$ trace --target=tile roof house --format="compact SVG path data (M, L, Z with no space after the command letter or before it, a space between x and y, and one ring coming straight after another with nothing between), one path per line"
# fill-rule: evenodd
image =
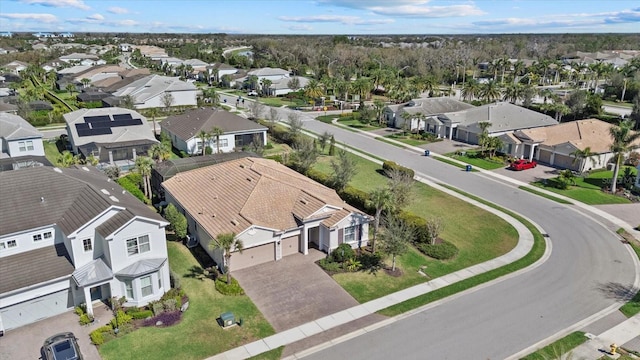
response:
M20 73L26 69L30 65L26 63L21 61L16 60L1 66L10 72L15 75L20 75Z
M552 126L520 130L513 133L515 140L526 146L534 147L537 149L530 158L546 164L561 168L569 169L580 172L591 169L605 168L614 155L610 150L613 140L608 131L613 125L597 119L586 119L563 123ZM577 150L584 150L588 147L594 155L588 159L577 159L572 153ZM640 139L636 144L640 145Z
M339 244L346 243L354 247L367 245L369 216L346 204L333 189L328 188L272 160L247 157L189 171L179 173L163 183L167 201L175 205L187 217L190 236L195 237L221 268L225 267L222 249L210 249L209 244L221 234L233 233L244 243L244 251L232 255L231 269L235 270L267 262L280 260L284 256L299 253L307 254L310 246L328 252L336 248Z
M129 95L133 97L134 101L134 106L136 109L159 108L165 107L164 100L168 93L172 98L171 106L197 106L197 87L192 83L183 81L176 77L169 77L157 75L149 75L124 86L113 93L114 96L121 97Z
M405 120L403 117L403 113L414 115L420 113L428 118L420 121L416 118L411 118L409 128L410 130L415 131L420 130L440 134L439 128L443 124L437 119L437 115L446 113L459 111L474 108L474 106L463 102L446 97L439 97L437 98L426 98L414 99L408 102L400 104L386 106L383 111L383 115L386 120L388 126L398 128L405 126Z
M232 75L237 73L238 69L230 65L223 63L216 63L211 65L206 66L204 70L199 73L198 78L202 81L208 80L209 84L219 83L224 75Z
M241 149L249 145L258 137L264 147L267 143L267 128L255 122L218 108L200 108L190 110L182 114L170 116L161 123L162 132L166 133L170 138L174 147L191 155L197 155L202 153L203 141L200 132L210 133L217 128L223 132L219 137L219 145L215 136L205 139L205 146L209 147L213 153L218 152L229 152Z
M93 301L125 296L127 306L142 306L159 299L170 287L165 232L166 221L95 168L79 167L64 169L48 167L39 167L0 173L0 198L0 244L0 330L11 330L39 320L65 312L80 304L86 304L88 313L93 313Z
M45 156L43 141L43 135L35 128L20 116L6 112L0 112L0 140L1 144L0 163L0 171L14 170L28 167L43 166L47 166L51 165Z
M158 143L145 117L133 110L114 107L106 108L82 109L63 115L66 123L66 129L73 152L86 158L91 154L99 159L100 163L118 166L125 170L132 166L137 155L144 155L151 146Z

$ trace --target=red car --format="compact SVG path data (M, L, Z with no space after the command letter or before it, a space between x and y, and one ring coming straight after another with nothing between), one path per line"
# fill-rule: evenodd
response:
M511 164L509 168L512 170L517 171L524 170L532 168L535 168L538 164L534 161L533 161L521 159L513 162Z

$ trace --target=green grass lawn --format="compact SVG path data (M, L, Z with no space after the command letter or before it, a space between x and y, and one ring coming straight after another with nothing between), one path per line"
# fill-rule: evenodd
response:
M360 302L364 302L443 275L489 260L510 251L516 244L518 239L517 232L505 221L490 213L416 181L413 191L413 201L406 210L423 217L441 217L446 225L440 237L455 244L461 250L457 257L448 261L439 261L429 258L414 250L400 257L399 264L405 275L400 278L394 278L382 272L375 275L363 273L347 273L334 275L335 280ZM350 185L367 192L387 185L387 178L380 172L381 166L352 154L348 154L356 161L357 169ZM322 155L314 166L315 170L330 174L330 157ZM417 271L422 264L428 266L424 271L429 277L420 276Z
M534 182L532 184L539 187L591 205L608 204L622 204L631 203L628 199L601 191L601 188L609 186L613 173L612 171L599 171L591 173L587 178L579 177L575 178L576 184L565 190L559 189L552 186L548 183L546 187L543 181ZM638 171L634 168L629 166L625 166L620 169L620 175L624 174L624 168L630 168L634 174Z
M640 292L637 292L633 298L619 309L624 315L628 318L640 313ZM640 242L636 241L630 241L630 244L634 250L639 259L640 257Z
M266 105L276 107L289 106L293 106L297 105L295 102L288 100L284 98L274 97L260 97L259 100L262 103ZM303 105L298 105L301 106L305 106Z
M575 348L588 340L584 332L576 331L538 350L537 351L522 358L519 360L537 360L560 359L560 356L568 353Z
M477 157L475 156L476 152L468 151L463 155L457 155L454 153L449 153L445 155L455 159L483 169L490 170L507 167L506 165L502 160L496 159L492 159Z
M398 141L411 146L418 146L428 144L433 142L425 139L419 139L413 138L408 135L404 135L401 133L397 133L395 134L385 135L384 137Z
M54 140L43 140L43 144L44 148L45 156L49 161L52 165L57 166L58 162L58 156L61 154Z
M171 270L181 276L181 283L189 298L190 305L179 324L165 328L145 327L106 343L99 348L100 355L104 360L147 359L202 359L273 334L274 330L247 296L224 296L216 291L212 280L208 279L201 280L192 276L191 268L200 266L197 261L185 246L177 242L167 242ZM238 318L243 318L243 325L224 330L215 322L220 314L231 310ZM279 358L279 354L274 354L273 359Z
M338 117L338 122L342 125L347 126L351 128L363 131L369 131L378 130L384 128L373 124L369 125L365 124L358 120L354 119L351 117L344 117L340 118L339 116L335 116L333 117Z

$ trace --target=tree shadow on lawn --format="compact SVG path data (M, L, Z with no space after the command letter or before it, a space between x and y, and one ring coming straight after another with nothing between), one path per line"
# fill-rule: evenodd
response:
M632 299L634 294L632 285L625 285L620 283L614 282L608 282L606 283L601 283L597 284L595 288L602 293L609 299L612 299L620 301L628 301Z

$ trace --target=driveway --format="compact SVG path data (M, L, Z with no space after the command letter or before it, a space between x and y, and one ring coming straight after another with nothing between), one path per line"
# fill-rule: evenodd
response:
M516 171L510 170L507 166L493 170L492 171L499 174L527 183L555 177L559 175L559 170L556 168L540 164L539 164L534 168L520 171Z
M26 360L39 359L42 357L41 351L42 345L45 339L55 334L68 331L73 332L78 339L80 350L85 360L100 360L101 358L95 346L91 344L89 336L90 332L111 320L112 314L106 305L102 304L94 304L94 312L96 320L93 324L86 326L81 326L78 321L79 317L72 311L53 317L13 330L7 332L0 340L0 359L22 359Z

